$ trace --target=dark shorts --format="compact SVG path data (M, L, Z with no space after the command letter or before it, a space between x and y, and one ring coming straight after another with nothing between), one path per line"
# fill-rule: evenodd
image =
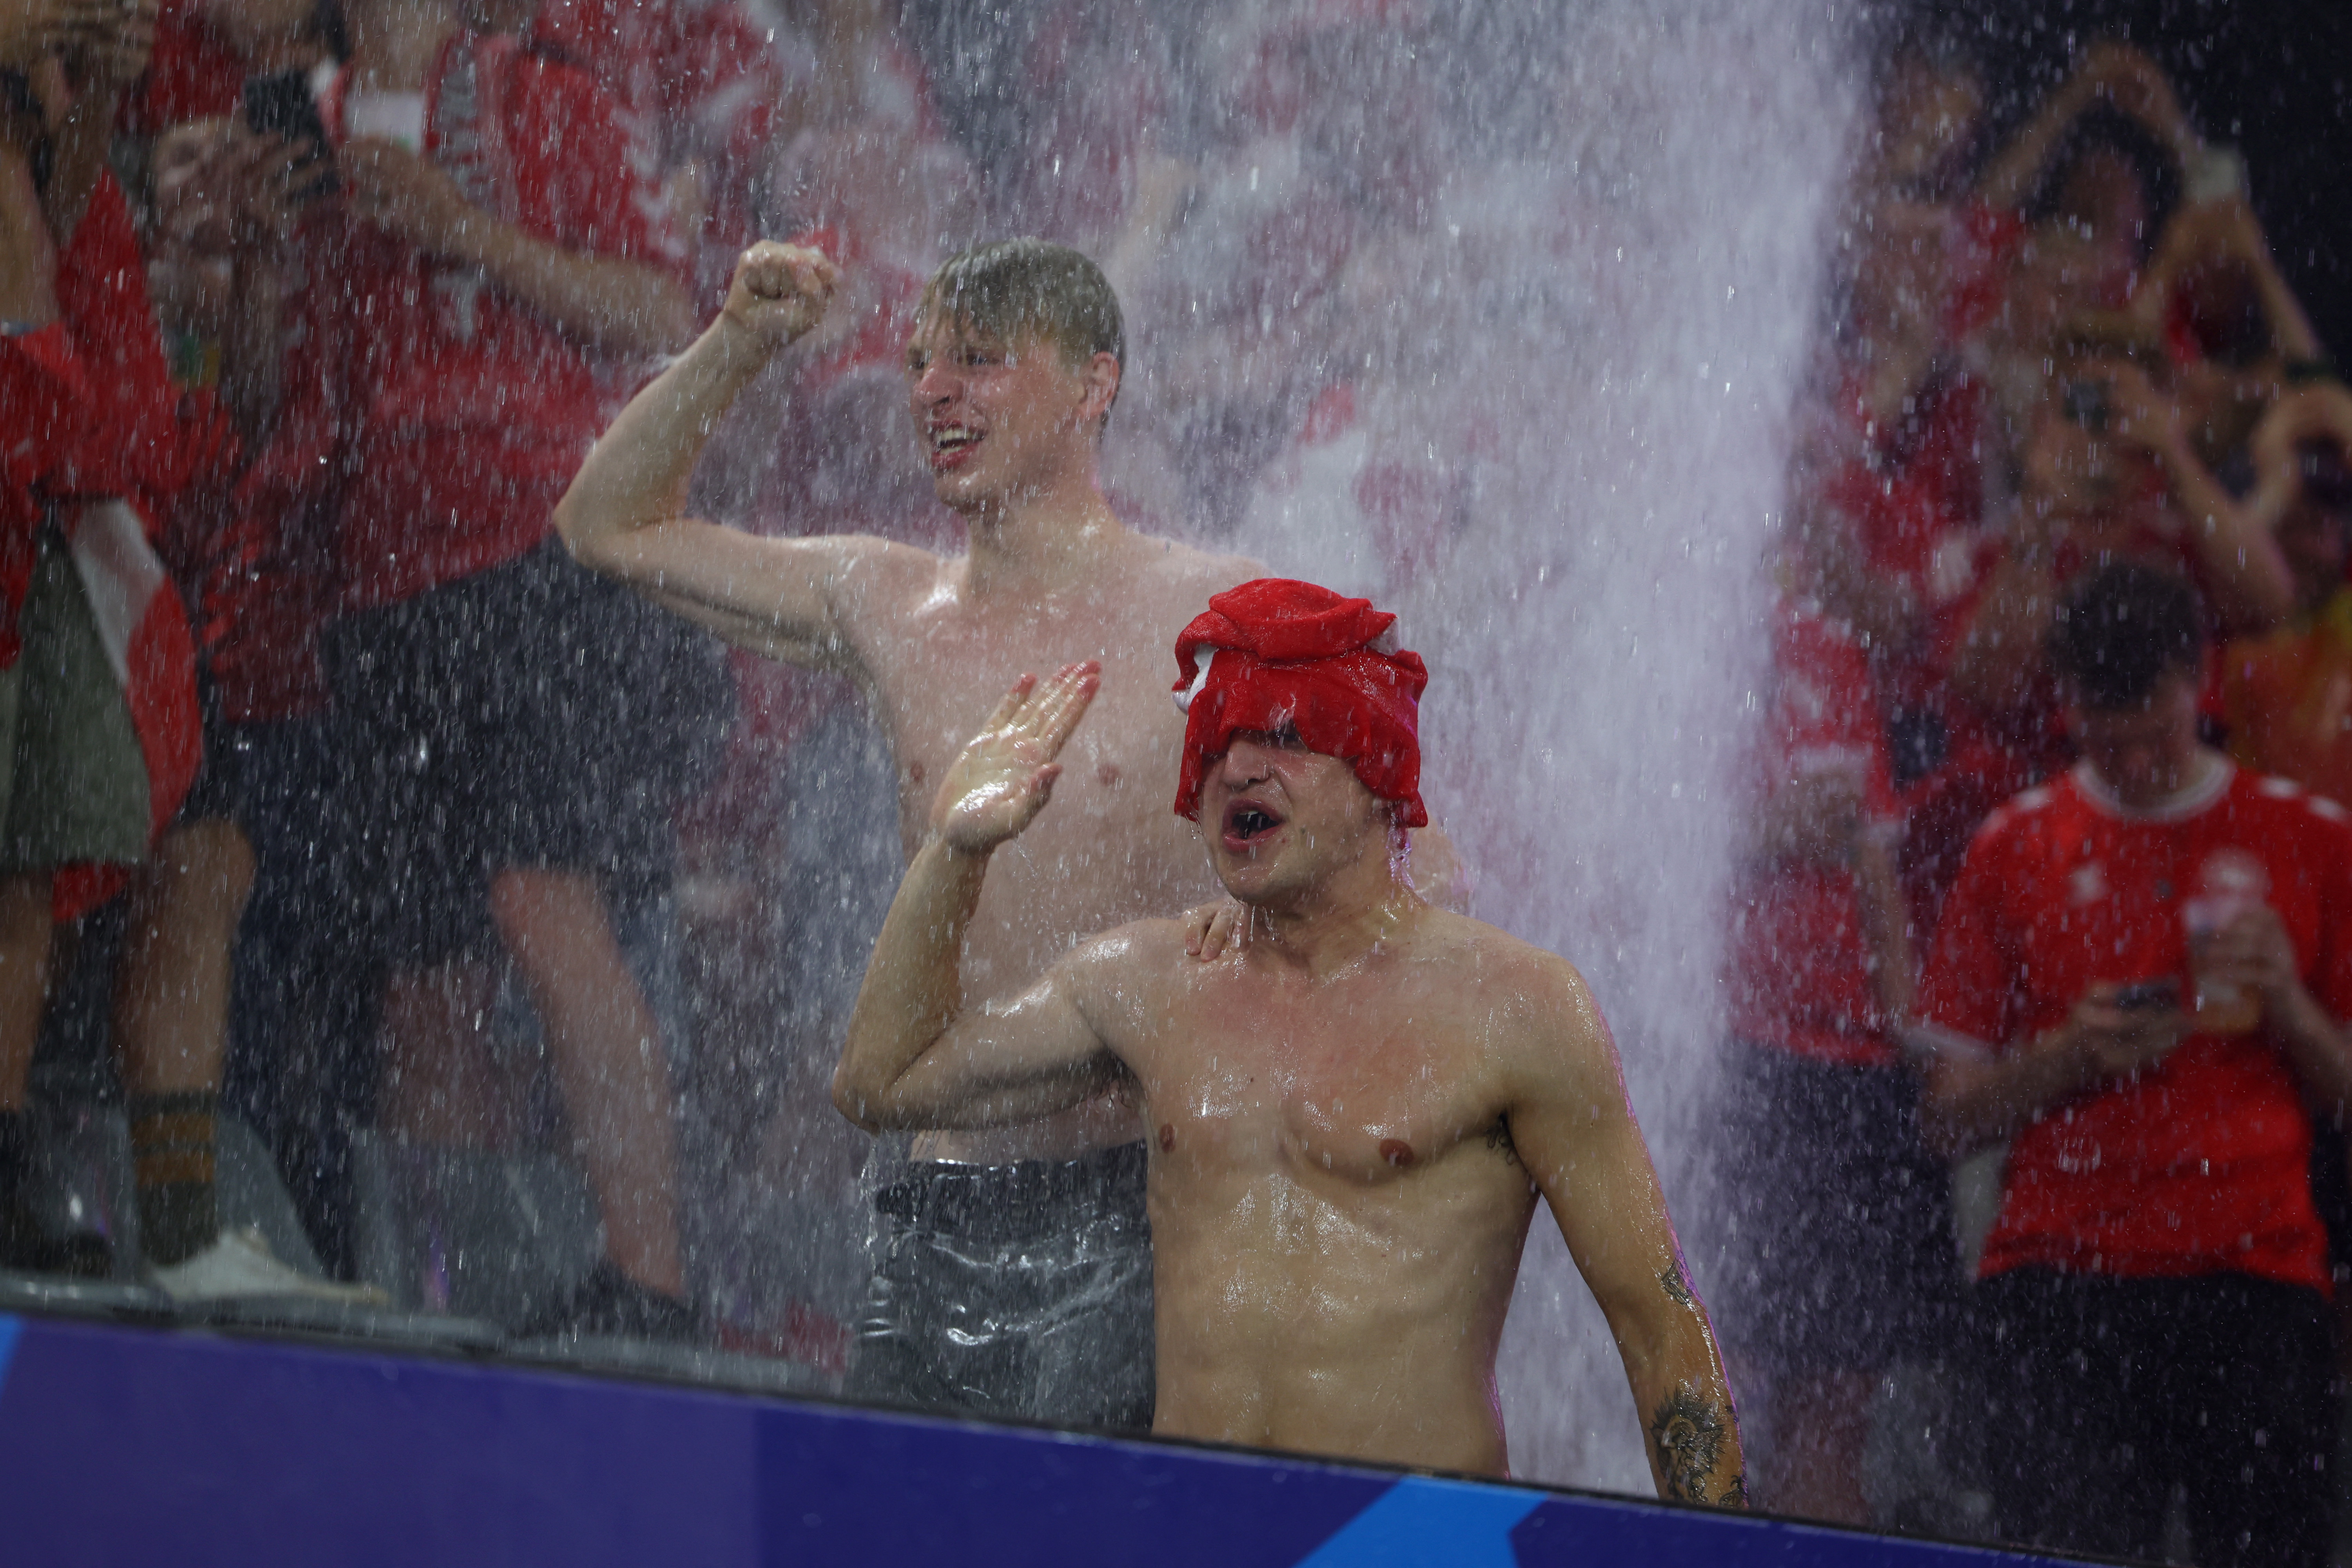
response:
M492 873L513 867L592 873L621 891L657 884L670 870L675 808L714 755L731 710L731 689L712 638L576 563L551 540L526 556L394 604L353 613L330 626L321 646L333 697L344 801L341 873L367 897L363 915L385 963L413 967L492 950L486 892Z
M72 863L130 864L145 860L152 829L150 787L146 763L121 684L109 659L82 579L60 533L45 527L38 537L36 561L18 619L21 650L15 662L0 672L0 872L37 871Z
M1718 1165L1729 1232L1727 1269L1710 1304L1727 1349L1771 1376L1806 1376L1835 1372L1875 1373L1897 1359L1939 1357L1955 1340L1960 1282L1947 1169L1926 1152L1918 1135L1916 1081L1907 1068L1850 1067L1817 1062L1775 1048L1735 1043L1729 1049L1724 1140Z
M875 1272L860 1315L845 1391L852 1398L987 1416L1034 1420L1066 1427L1139 1431L1150 1429L1154 1399L1151 1255L1144 1203L1146 1154L1139 1142L1066 1163L1028 1162L1002 1167L915 1162L877 1194Z
M2321 1565L2329 1560L2336 1405L2331 1392L2334 1333L2327 1304L2316 1290L2230 1273L2182 1279L2126 1279L2019 1268L1980 1282L1976 1290L1987 1350L1989 1482L2006 1539L2046 1548L2157 1561L2160 1554L2173 1487L2185 1486L2195 1561L2210 1568L2230 1564Z

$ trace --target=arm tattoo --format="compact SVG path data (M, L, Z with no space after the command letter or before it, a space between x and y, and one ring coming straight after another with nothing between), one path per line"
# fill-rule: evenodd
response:
M1709 1501L1705 1488L1721 1453L1727 1427L1722 1411L1690 1389L1678 1387L1670 1393L1655 1412L1650 1429L1659 1469L1668 1500L1702 1504ZM1726 1494L1739 1489L1737 1482Z
M1486 1143L1488 1150L1498 1152L1509 1164L1524 1168L1510 1132L1507 1116L1498 1116L1495 1123L1486 1132Z
M1680 1264L1676 1262L1660 1274L1659 1279L1664 1293L1679 1305L1687 1308L1696 1306L1696 1298L1690 1289Z

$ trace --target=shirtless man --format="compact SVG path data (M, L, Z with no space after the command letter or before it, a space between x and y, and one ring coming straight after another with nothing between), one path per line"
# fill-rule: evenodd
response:
M1493 1363L1537 1194L1541 1192L1617 1337L1664 1498L1740 1507L1746 1491L1732 1406L1705 1310L1692 1292L1605 1026L1575 969L1488 926L1429 905L1398 872L1403 829L1420 819L1417 697L1427 677L1416 655L1381 652L1391 616L1308 584L1263 579L1215 596L1176 645L1188 718L1176 809L1200 820L1216 877L1250 912L1253 938L1213 963L1189 955L1186 921L1141 920L1079 944L1020 997L966 1006L957 961L1003 847L1046 805L1064 770L1057 759L1098 686L1090 662L1039 684L1024 676L947 773L867 971L835 1085L836 1104L867 1128L1023 1121L1127 1088L1151 1127L1149 1198L1155 1256L1160 1433L1487 1474L1508 1472Z
M1097 719L1078 744L1061 797L991 883L962 957L975 995L1017 993L1084 933L1215 897L1188 826L1169 817L1158 790L1176 762L1181 728L1154 675L1165 637L1208 595L1260 570L1129 531L1107 504L1096 479L1099 437L1120 386L1123 337L1118 301L1093 263L1064 247L1024 239L981 247L948 261L929 286L908 350L909 410L940 499L968 523L969 552L954 559L872 537L761 538L683 517L688 482L708 434L730 402L781 349L818 324L836 285L835 266L815 250L762 243L744 254L719 319L626 408L592 452L556 515L575 557L756 653L856 678L887 731L898 772L902 839L910 857L927 835L930 798L951 761L1028 660L1096 660L1102 668ZM1142 1426L1150 1415L1150 1249L1143 1225L1140 1129L1121 1096L1108 1092L991 1133L927 1133L915 1141L915 1163L878 1194L883 1236L850 1377L853 1394L1088 1426Z

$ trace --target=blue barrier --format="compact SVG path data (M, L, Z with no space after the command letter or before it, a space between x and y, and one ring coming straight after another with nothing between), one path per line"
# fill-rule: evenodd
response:
M0 1562L46 1564L526 1564L803 1568L904 1563L1054 1568L1107 1563L1229 1568L1456 1563L1486 1568L1695 1563L1780 1568L1986 1568L2023 1556L1605 1499L1170 1444L1122 1441L874 1412L854 1407L345 1348L0 1315Z

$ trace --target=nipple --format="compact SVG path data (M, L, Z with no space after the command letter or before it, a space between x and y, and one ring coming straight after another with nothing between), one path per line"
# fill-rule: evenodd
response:
M1408 1168L1414 1163L1416 1156L1410 1143L1401 1139L1391 1139L1381 1142L1379 1152L1383 1161L1391 1166L1400 1169Z

